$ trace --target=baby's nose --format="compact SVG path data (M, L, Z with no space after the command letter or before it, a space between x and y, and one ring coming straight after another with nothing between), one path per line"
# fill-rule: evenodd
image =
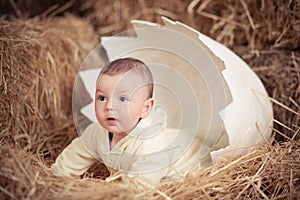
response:
M112 110L113 109L113 105L111 104L113 104L112 100L111 100L107 101L107 102L106 106L107 110Z

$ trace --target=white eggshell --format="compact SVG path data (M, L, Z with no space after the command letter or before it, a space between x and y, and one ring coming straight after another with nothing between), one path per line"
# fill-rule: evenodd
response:
M269 138L271 134L273 112L267 93L261 81L243 60L225 46L187 26L179 22L175 22L163 17L164 26L149 22L136 20L132 21L137 36L133 37L120 36L108 37L102 37L102 44L110 61L118 58L131 56L142 60L149 65L156 82L166 87L158 87L155 93L156 102L164 106L169 118L168 125L173 128L179 123L184 124L180 127L188 127L197 129L197 137L203 138L205 144L201 155L205 152L210 152L215 162L227 156L246 153L250 148L245 148ZM87 70L80 73L89 93L93 99L94 88L87 86L95 82L96 71ZM90 120L95 121L93 107L91 104L81 110Z

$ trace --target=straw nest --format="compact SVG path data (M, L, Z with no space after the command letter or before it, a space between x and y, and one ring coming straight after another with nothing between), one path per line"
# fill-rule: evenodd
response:
M0 75L1 107L0 124L1 128L0 139L0 199L109 199L113 198L128 199L160 199L169 197L179 199L300 199L300 181L300 105L300 52L300 40L298 36L300 31L300 1L292 0L287 2L266 0L262 1L219 1L204 0L182 1L152 1L148 0L130 1L96 1L92 0L82 1L48 1L47 5L40 5L34 1L1 1L0 40ZM265 144L254 147L247 155L230 158L201 171L189 173L179 182L164 179L157 189L145 188L120 172L108 178L109 173L102 164L96 163L81 179L57 177L51 174L49 168L59 153L73 138L77 136L72 117L72 90L75 76L82 61L87 54L99 41L99 35L110 35L130 28L130 19L142 19L160 23L160 15L183 22L223 43L242 57L258 75L264 83L274 104L274 128L272 140Z

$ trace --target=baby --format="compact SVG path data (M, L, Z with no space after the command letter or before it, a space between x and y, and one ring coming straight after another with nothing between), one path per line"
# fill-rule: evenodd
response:
M181 144L175 142L178 134L179 130L167 128L167 116L161 106L154 105L153 92L153 78L149 69L142 61L132 58L122 58L114 61L105 66L101 71L97 79L95 97L95 112L98 123L93 123L86 128L80 137L73 140L71 144L64 149L51 167L55 174L68 176L73 174L77 176L82 174L95 162L99 160L105 164L112 173L115 171L125 171L129 176L133 176L143 183L152 185L157 183L164 177L181 175L200 165L200 162L209 161L210 156L199 159L198 153L200 149L201 143L196 137L188 150L182 149ZM179 141L184 143L184 139Z

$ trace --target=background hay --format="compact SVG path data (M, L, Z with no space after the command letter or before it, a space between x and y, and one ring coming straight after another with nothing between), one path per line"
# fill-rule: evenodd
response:
M70 1L66 0L51 0L41 4L36 1L11 0L0 2L0 63L0 89L1 93L0 138L0 199L7 199L66 199L95 199L120 198L124 199L141 198L162 198L169 196L175 199L189 198L226 199L238 198L243 199L298 199L300 188L300 162L299 157L300 133L300 66L300 40L298 36L300 31L300 0L280 1L263 0L259 1L242 0L238 1L204 0L182 1L123 0L115 1L107 0L103 1L89 0ZM80 179L56 177L49 172L49 167L59 153L77 134L72 120L71 99L73 83L79 66L86 55L99 41L99 35L111 35L131 28L130 19L141 19L161 23L160 15L183 22L206 34L229 47L244 59L263 81L274 103L274 140L269 144L259 146L246 155L218 163L204 170L189 174L179 183L166 179L157 190L143 190L142 186L122 174L116 174L111 179L103 180L109 175L105 167L98 163ZM75 17L67 13L72 13Z
M49 20L39 21L35 19L23 21L18 20L8 21L1 20L0 34L1 78L0 84L1 92L1 143L12 148L23 149L39 156L53 158L51 152L56 152L66 145L70 140L76 136L72 120L72 89L77 71L83 59L92 48L98 43L99 39L89 24L74 17L69 17Z
M204 170L190 174L179 183L168 180L163 181L159 189L155 190L142 190L140 185L136 183L122 174L117 174L110 180L103 180L91 178L80 179L56 177L50 173L43 163L34 156L23 151L1 147L1 155L6 155L1 160L1 187L2 197L14 199L25 199L27 198L38 199L110 199L114 198L121 199L131 199L135 198L148 199L161 199L169 195L173 199L269 199L299 199L300 181L300 161L299 163L300 146L299 142L292 141L271 146L263 145L244 156L236 158L232 158L226 161L218 163Z

